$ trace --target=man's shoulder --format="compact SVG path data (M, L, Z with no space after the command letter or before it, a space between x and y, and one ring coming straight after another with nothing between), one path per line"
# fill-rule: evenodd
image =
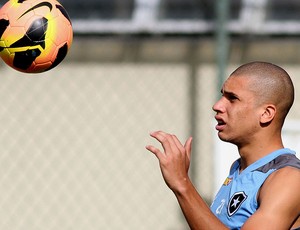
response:
M290 167L298 169L300 169L300 160L293 154L283 154L276 157L276 158L262 166L256 169L256 171L259 171L265 173L269 171L270 170L278 170L283 168Z
M272 193L273 194L278 192L278 194L284 194L280 192L286 191L286 193L291 195L291 194L295 193L299 194L300 186L300 168L291 166L287 165L289 166L282 167L271 174L269 176L262 187L263 189L268 188L268 191Z
M270 198L272 197L273 201L271 202L275 202L275 200L279 200L283 197L285 197L286 201L290 200L294 197L298 207L300 207L300 192L299 194L300 186L300 160L293 154L285 154L279 156L269 163L261 168L262 171L273 169L274 170L266 179L259 192L259 196L261 199L264 195Z

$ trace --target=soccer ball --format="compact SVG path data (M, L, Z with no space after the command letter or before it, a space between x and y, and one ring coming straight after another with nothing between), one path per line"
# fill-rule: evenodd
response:
M9 0L0 10L0 55L6 64L19 71L27 73L40 73L51 69L58 65L65 57L71 46L73 38L73 33L71 21L66 11L60 3L55 0Z

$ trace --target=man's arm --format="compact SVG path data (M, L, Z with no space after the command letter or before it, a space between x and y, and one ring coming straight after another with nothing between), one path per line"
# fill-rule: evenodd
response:
M171 135L160 131L157 132L151 133L151 136L159 141L162 145L164 151L163 153L158 149L153 146L145 146L148 150L155 154L158 159L164 180L168 186L174 193L178 201L184 215L191 229L198 230L203 229L207 230L212 229L216 230L229 229L219 221L219 219L212 213L207 205L196 190L189 178L188 171L190 164L191 148L192 138L189 138L183 146L175 135Z
M173 191L177 199L183 213L189 225L192 230L210 230L210 229L214 230L218 229L219 230L228 229L211 211L210 209L189 180L188 180L186 184L181 191Z
M289 167L285 167L271 174L265 182L262 187L259 194L258 199L260 205L258 209L247 221L242 228L243 230L260 229L270 229L285 230L293 228L300 227L300 226L292 226L299 219L300 211L300 170L295 168Z
M190 162L192 138L189 138L183 146L175 135L171 135L160 131L151 134L151 136L158 140L162 145L164 152L162 152L154 146L145 146L148 150L155 154L159 161L162 173L166 183L174 193L178 201L184 215L191 229L203 229L207 230L212 229L229 229L216 218L207 205L198 193L189 178L188 173ZM271 174L265 182L260 190L258 198L259 206L258 210L246 221L242 228L244 230L274 229L281 230L286 230L291 228L300 227L292 224L299 223L300 205L300 170L292 167L286 167Z

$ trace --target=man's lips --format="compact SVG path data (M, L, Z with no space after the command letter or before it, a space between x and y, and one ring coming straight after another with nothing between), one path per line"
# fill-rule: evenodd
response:
M222 131L223 130L226 124L226 123L221 117L217 116L215 116L215 118L217 122L217 124L215 128L217 129L215 130Z

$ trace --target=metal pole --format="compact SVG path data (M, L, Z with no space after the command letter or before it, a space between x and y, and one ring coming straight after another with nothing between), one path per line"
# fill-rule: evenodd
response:
M221 88L226 74L226 67L228 63L227 62L229 54L229 35L227 27L227 25L229 17L229 0L218 0L216 4L216 56L218 71L218 93Z
M190 105L190 131L191 135L193 138L193 152L196 153L198 151L196 142L197 138L197 122L198 116L197 109L198 105L197 104L198 100L197 95L197 70L198 62L196 52L196 47L198 40L191 39L190 43L189 56L189 71L190 83L189 87ZM192 154L193 160L191 160L190 171L190 175L191 179L195 182L197 178L197 158L197 154Z

